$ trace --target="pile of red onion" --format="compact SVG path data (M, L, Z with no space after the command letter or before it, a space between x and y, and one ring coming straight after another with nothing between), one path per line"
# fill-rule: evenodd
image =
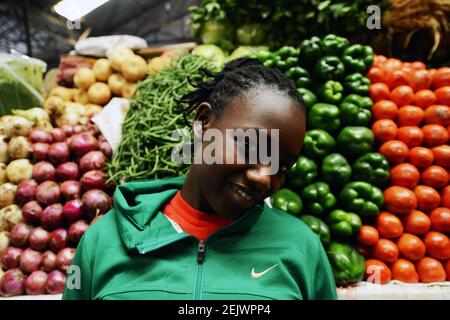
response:
M23 221L15 226L10 233L10 245L1 258L2 267L6 271L0 279L0 296L54 294L62 294L66 278L66 272L74 257L76 248L81 238L88 228L92 224L102 215L109 211L112 205L111 199L114 187L108 184L105 169L105 161L112 156L111 148L95 125L91 123L85 126L65 126L47 131L43 129L34 129L30 135L34 165L31 180L22 181L17 187L16 202L22 206Z

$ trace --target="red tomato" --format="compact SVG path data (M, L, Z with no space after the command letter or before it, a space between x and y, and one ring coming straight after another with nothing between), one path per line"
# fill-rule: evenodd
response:
M385 263L380 260L374 259L368 259L365 263L365 274L364 278L370 283L377 284L385 284L391 281L392 276L391 271Z
M426 90L421 90L415 93L414 100L414 105L421 107L423 109L425 109L429 106L435 103L437 100L435 93L431 90L425 89Z
M422 183L428 186L432 187L436 189L439 189L444 187L447 186L449 178L448 173L445 169L440 166L434 165L432 165L426 169L422 172L421 179Z
M422 240L413 234L405 233L397 240L397 246L401 255L407 259L412 261L416 261L422 259L425 255L426 251L426 247Z
M392 277L395 280L401 281L407 283L417 283L419 280L419 276L413 263L405 259L401 258L398 259L398 260L393 263L391 267Z
M391 101L387 100L380 100L375 103L372 107L372 115L374 119L374 120L387 119L395 120L396 116L397 118L398 109L397 105Z
M391 263L397 260L399 255L399 251L397 245L393 242L391 240L385 239L380 239L375 245L373 249L373 256L377 259L381 260L388 263Z
M449 133L443 126L435 124L428 124L424 126L423 125L422 130L424 134L424 144L430 147L432 147L444 144L448 141L449 137Z
M440 194L433 188L428 186L420 185L416 187L413 190L416 196L417 200L417 208L418 210L427 211L433 210L439 206L441 200L440 198Z
M376 227L380 236L384 238L390 239L400 237L403 233L403 226L399 218L391 213L385 211L380 213L379 213L376 219Z
M439 69L438 69L434 75L433 76L433 86L435 89L446 86L450 86L450 67L443 67Z
M409 105L413 102L414 98L414 92L411 87L410 87L406 85L401 85L394 88L390 93L390 99L399 107L406 106L404 105Z
M445 264L445 269L447 276L447 281L450 281L450 260L447 260Z
M417 208L417 200L415 194L410 190L404 187L392 186L384 190L384 194L385 206L387 209L393 213L401 215L406 215L410 213Z
M432 148L432 151L434 156L434 160L436 164L441 166L447 169L450 169L450 146L448 145L443 145Z
M432 82L432 78L428 71L426 70L420 69L422 70L414 70L408 74L408 81L409 85L413 90L415 92L422 90L427 89L431 86Z
M403 142L410 148L416 147L421 145L424 136L422 131L420 127L414 126L404 126L399 129L398 130L397 139Z
M390 140L394 140L396 138L398 129L397 126L394 121L393 121L389 119L380 119L382 120L377 120L372 126L372 131L374 134L376 140L380 142L385 142Z
M437 124L443 126L448 126L450 121L450 107L449 107L445 105L433 105L428 107L425 111L424 116L426 125L427 124Z
M429 231L431 226L431 222L429 217L424 213L421 211L415 210L408 214L407 216L403 217L402 221L405 231L412 234L419 235L423 234Z
M364 245L373 245L378 242L379 238L379 234L377 230L377 229L372 226L367 225L363 225L360 229L358 235L358 242Z
M445 260L450 258L450 241L448 237L444 234L439 232L431 231L425 235L424 240L427 250L427 254L433 258L441 260Z
M398 70L402 68L403 64L401 60L394 58L389 58L387 59L381 63L381 67L386 71Z
M411 63L411 68L417 70L426 69L426 65L422 62L420 61L416 61Z
M448 185L442 190L441 195L441 206L450 209L450 185Z
M445 281L446 277L445 271L441 263L437 260L430 257L425 257L416 263L416 269L419 275L420 281L425 283L436 282L440 282Z
M397 115L397 122L399 126L419 126L422 122L424 118L425 114L425 113L422 108L415 106L407 105L400 108Z
M433 231L443 232L445 233L450 232L450 208L440 207L435 209L429 214L431 225Z
M396 70L390 71L386 70L385 75L385 82L391 90L399 86L406 85L408 84L408 75L402 70Z
M385 73L383 69L379 67L373 66L372 66L367 73L366 76L373 84L376 83L384 83L385 81Z
M436 90L435 92L438 103L445 105L450 106L450 86L445 86Z
M408 161L419 169L423 169L428 167L433 163L434 159L434 155L432 151L430 149L422 147L413 147L409 152L408 157Z
M370 96L374 102L376 102L382 100L388 100L390 92L388 87L386 84L382 83L372 83L369 88L369 92Z
M420 179L420 173L414 165L407 163L402 163L397 165L390 170L391 182L392 185L405 187L411 189L415 187L418 183Z
M380 146L379 152L384 155L390 164L396 164L404 162L408 156L409 150L408 146L405 143L398 140L393 140L385 142L381 147Z

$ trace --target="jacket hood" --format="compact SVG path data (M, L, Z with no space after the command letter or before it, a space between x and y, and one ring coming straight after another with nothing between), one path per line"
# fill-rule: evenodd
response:
M114 204L115 218L121 238L127 249L138 249L139 252L144 253L161 247L178 239L190 236L185 233L176 233L169 221L162 214L158 214L162 209L163 205L172 199L172 197L181 189L186 177L178 177L176 178L148 180L126 183L117 187L114 196ZM249 228L257 221L263 210L263 206L256 205L250 209L240 218L232 224L222 231L229 232L243 231Z

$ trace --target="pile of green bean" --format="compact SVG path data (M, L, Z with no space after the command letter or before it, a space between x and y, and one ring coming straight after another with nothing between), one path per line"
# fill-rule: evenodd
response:
M171 157L172 150L179 142L171 139L172 133L178 129L188 128L184 119L183 113L188 106L184 103L179 102L180 98L194 89L191 83L207 79L199 70L203 68L213 71L218 71L211 61L200 56L188 54L182 57L172 66L168 67L159 73L148 77L138 84L122 127L122 139L117 151L111 160L106 165L110 181L116 184L120 184L129 181L143 179L153 179L185 175L188 169L188 165L180 165L172 162ZM188 116L188 120L192 121L192 116Z

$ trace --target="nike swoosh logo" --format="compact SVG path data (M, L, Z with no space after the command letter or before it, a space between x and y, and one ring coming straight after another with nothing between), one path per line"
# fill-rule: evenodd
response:
M269 272L276 267L277 267L277 264L275 264L275 265L269 268L262 272L258 273L255 272L254 268L252 268L251 275L252 278L257 279L263 276Z

